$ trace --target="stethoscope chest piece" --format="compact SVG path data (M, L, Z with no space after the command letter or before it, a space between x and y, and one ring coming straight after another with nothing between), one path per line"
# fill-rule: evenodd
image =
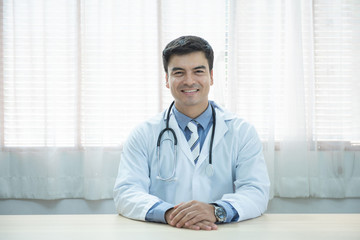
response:
M208 177L212 177L214 174L214 169L212 165L213 164L208 164L206 168L206 173Z

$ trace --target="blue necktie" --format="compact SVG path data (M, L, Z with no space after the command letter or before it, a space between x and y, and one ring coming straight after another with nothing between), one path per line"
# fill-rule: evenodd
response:
M191 136L188 142L189 145L193 156L193 160L195 163L196 164L200 153L200 149L199 138L197 128L197 123L194 121L190 121L187 126L191 132Z

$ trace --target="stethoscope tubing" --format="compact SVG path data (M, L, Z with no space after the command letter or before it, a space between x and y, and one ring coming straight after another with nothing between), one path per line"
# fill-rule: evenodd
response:
M158 174L157 178L164 181L175 181L176 179L174 178L175 174L176 163L177 153L176 155L177 149L177 144L178 142L177 137L175 131L171 128L169 126L170 113L175 102L174 100L169 107L167 114L166 121L166 126L159 134L157 141L157 158L160 165L160 152L161 139L164 133L168 131L170 131L173 136L174 140L174 147L175 155L174 166L173 171L170 177L166 178L161 177L160 172L160 166L159 167ZM212 111L213 124L211 138L210 137L209 158L209 164L207 167L207 172L209 176L213 176L212 155L213 143L214 139L216 123L216 115L214 107L209 103L211 107Z

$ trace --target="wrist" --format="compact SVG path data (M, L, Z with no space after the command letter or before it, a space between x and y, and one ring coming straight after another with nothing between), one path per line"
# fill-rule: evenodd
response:
M166 212L165 210L164 218L166 223L169 224L170 220L170 216L172 212L172 210L175 208L169 208Z

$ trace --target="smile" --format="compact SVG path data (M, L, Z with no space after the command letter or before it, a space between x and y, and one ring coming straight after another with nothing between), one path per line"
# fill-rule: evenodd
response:
M192 90L180 90L183 92L187 93L191 93L199 91L199 89L194 89Z

